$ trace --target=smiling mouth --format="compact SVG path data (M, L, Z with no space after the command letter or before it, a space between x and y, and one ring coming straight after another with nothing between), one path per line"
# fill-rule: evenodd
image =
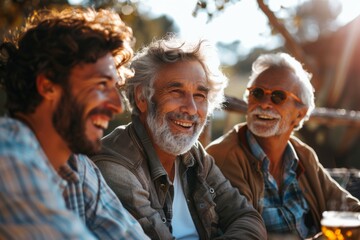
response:
M266 121L272 120L276 120L277 118L267 115L259 114L255 116L258 118L256 119L264 120L268 120Z
M94 116L90 119L92 120L92 124L96 127L104 130L108 128L109 120L107 118L96 116Z
M104 130L108 128L109 122L112 118L112 111L106 108L94 108L89 114L92 125L99 129Z
M178 121L174 120L173 122L177 125L185 128L190 128L195 124L191 123Z

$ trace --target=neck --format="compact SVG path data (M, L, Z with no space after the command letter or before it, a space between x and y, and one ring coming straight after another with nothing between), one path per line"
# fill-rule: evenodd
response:
M279 165L279 163L281 163L282 156L284 152L290 138L291 133L290 131L279 135L278 135L267 137L261 137L254 134L253 134L258 143L269 159L272 164L275 165Z
M278 165L281 161L282 156L284 151L287 144L287 140L283 139L279 139L276 137L266 137L266 138L255 136L256 139L262 149L270 160L270 162L274 165Z
M40 114L36 112L28 115L22 114L17 114L16 118L25 123L34 133L50 163L57 172L61 166L65 164L70 156L71 152L66 143L56 131L52 124L51 117L47 118L39 115Z
M268 137L263 137L255 136L255 137L257 141L268 158L270 162L270 167L269 171L272 176L274 177L277 183L280 192L281 188L283 179L283 162L282 158L289 139L290 135L283 134L283 135Z
M173 181L175 176L175 164L176 156L168 153L164 151L160 148L157 146L155 146L155 150L160 161L162 165L166 171L171 181Z

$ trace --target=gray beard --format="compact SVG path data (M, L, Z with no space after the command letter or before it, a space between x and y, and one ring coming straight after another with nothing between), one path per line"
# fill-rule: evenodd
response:
M261 137L270 137L283 134L284 133L289 130L289 126L288 126L283 123L288 121L288 119L282 119L278 114L271 111L265 110L263 110L258 108L254 110L254 111L247 114L247 124L250 131L255 135ZM268 124L265 122L261 123L257 122L255 114L267 114L275 116L280 117L278 121L274 124Z
M148 115L146 120L149 128L153 136L155 143L164 151L171 154L176 156L184 153L190 150L192 146L196 143L202 131L206 121L198 123L195 127L194 133L191 137L187 134L174 134L172 133L168 124L166 120L166 115L161 116L156 112L151 111Z

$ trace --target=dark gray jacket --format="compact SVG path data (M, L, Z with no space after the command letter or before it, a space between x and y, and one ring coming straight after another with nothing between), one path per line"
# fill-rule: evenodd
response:
M173 187L153 148L145 129L137 118L133 118L133 123L126 126L120 126L102 140L103 147L101 153L91 158L100 169L107 182L130 213L139 221L145 232L152 239L173 239L171 232L171 227ZM179 166L182 185L189 209L197 230L201 239L266 239L266 231L261 217L253 207L249 205L244 196L240 195L237 189L232 187L229 182L223 175L215 164L213 158L205 152L202 146L198 142L188 153L178 156L181 160Z

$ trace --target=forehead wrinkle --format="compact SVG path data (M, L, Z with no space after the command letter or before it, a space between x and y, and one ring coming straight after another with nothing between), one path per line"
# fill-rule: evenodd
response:
M173 87L182 87L186 85L181 81L176 81L176 80L174 81L170 81L166 83L166 87L170 88ZM209 91L209 88L203 85L199 85L198 87L197 85L197 90L207 92Z

